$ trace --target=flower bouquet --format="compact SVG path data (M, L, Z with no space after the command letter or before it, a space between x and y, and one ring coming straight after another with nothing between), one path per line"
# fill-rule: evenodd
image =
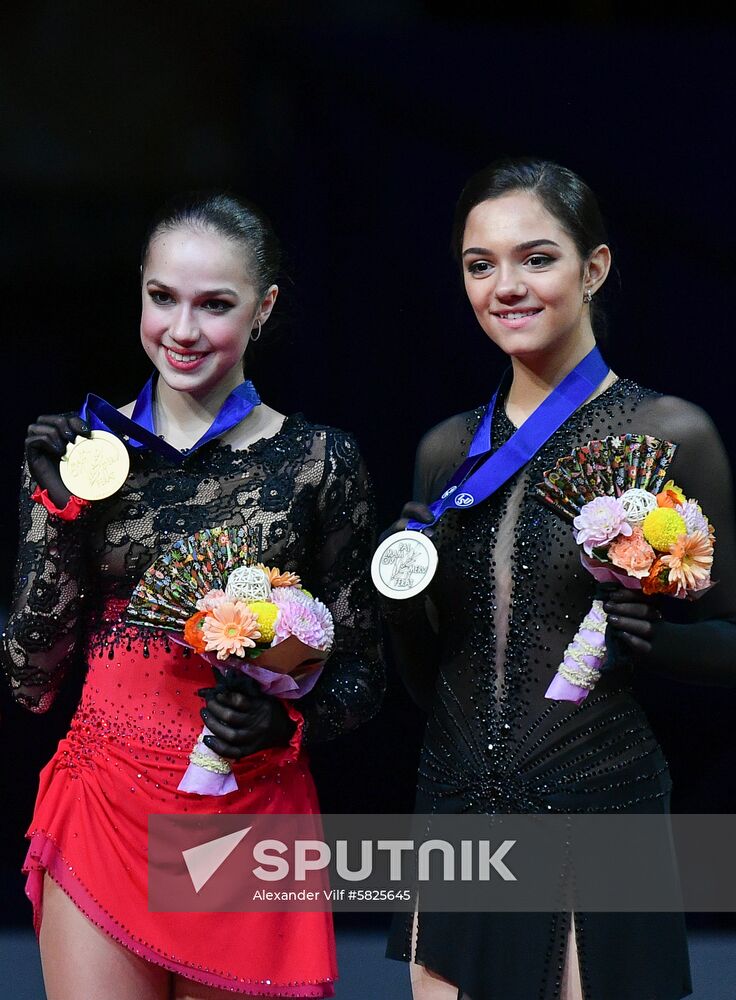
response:
M170 638L220 669L224 675L233 665L256 681L264 692L285 699L296 699L307 693L314 685L334 643L334 626L329 609L302 587L298 575L254 563L254 536L252 528L204 529L176 542L151 565L133 592L127 613L128 620L139 625L164 629ZM228 761L206 746L202 737L212 734L205 725L190 756L190 764L178 788L192 793L222 795L238 787Z
M683 599L694 599L710 588L715 536L713 529L696 500L686 498L682 490L665 476L678 446L644 435L630 434L591 441L559 460L536 488L537 495L561 517L572 523L576 543L581 546L581 562L599 583L613 583L651 595L663 594ZM601 600L595 600L570 644L546 693L547 698L581 703L598 681L606 655L605 635L607 618Z

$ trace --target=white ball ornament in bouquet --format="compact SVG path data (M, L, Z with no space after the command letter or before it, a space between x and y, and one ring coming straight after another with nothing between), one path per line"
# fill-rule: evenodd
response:
M619 499L623 507L627 521L632 525L642 524L649 513L657 508L657 501L655 495L648 491L640 488L631 488L623 493Z
M269 601L272 588L267 574L260 568L255 566L239 567L231 572L226 583L225 594L231 600L239 600L244 602Z

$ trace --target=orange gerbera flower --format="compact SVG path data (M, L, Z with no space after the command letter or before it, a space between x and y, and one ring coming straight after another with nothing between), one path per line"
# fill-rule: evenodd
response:
M268 567L263 564L259 564L259 568L262 569L267 576L272 587L284 587L299 586L301 582L300 577L296 574L288 572L282 572L277 568L272 568Z
M645 595L649 596L657 594L673 594L676 589L676 584L670 581L670 573L669 569L663 562L662 558L658 558L651 568L647 577L642 580L642 590Z
M678 594L684 591L698 591L708 584L713 560L713 545L709 536L703 531L695 531L690 536L682 535L671 548L669 554L661 556L661 562L669 568L669 579L677 585Z
M202 623L207 614L206 610L199 610L187 620L184 627L184 639L196 652L200 653L205 652L206 648L202 628Z
M254 647L256 639L261 638L257 618L244 603L228 601L209 611L203 623L203 631L206 651L217 651L217 659L224 660L233 655L244 657L246 649Z

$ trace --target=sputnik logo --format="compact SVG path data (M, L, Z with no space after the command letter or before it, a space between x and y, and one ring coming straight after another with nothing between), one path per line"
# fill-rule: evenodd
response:
M233 833L211 840L192 848L181 851L196 893L198 893L235 849L252 827L250 826Z

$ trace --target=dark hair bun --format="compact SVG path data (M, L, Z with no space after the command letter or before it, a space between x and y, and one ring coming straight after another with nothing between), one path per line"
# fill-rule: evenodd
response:
M183 227L199 228L212 230L241 245L247 253L249 266L253 272L253 279L261 295L277 280L281 262L281 252L280 245L270 222L264 213L255 205L225 192L194 192L168 204L155 216L146 234L142 248L141 263L144 269L152 240L161 233Z

